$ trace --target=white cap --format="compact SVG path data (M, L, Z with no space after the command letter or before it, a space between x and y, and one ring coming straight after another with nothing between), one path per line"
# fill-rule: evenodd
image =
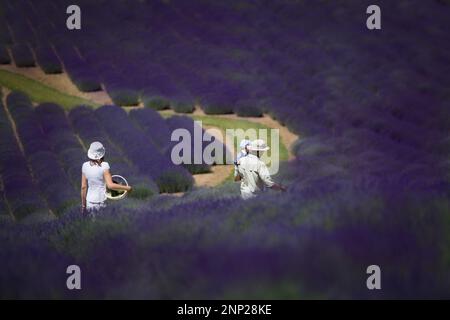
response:
M91 143L90 147L88 151L88 158L94 160L98 160L104 157L105 153L105 149L101 142L96 141L96 142Z
M265 141L261 139L257 139L257 140L252 141L248 147L249 150L252 151L266 151L270 149L268 146L267 146Z
M243 139L240 143L240 148L243 149L249 145L251 143L250 140Z

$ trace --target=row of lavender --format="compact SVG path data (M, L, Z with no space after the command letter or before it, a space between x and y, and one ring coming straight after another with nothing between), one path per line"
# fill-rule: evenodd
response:
M34 182L29 170L27 162L22 153L13 131L4 106L0 101L0 136L2 137L0 141L0 174L3 187L4 197L6 201L3 207L6 213L9 209L12 215L20 219L32 213L44 213L48 214L48 208L45 202L41 196L38 188Z
M437 180L446 170L448 130L446 107L449 60L445 53L449 35L446 20L447 5L433 1L426 5L418 0L411 5L404 1L381 1L382 10L400 13L396 19L384 17L385 28L379 33L367 31L361 17L366 8L363 2L349 1L339 6L333 3L305 4L286 1L257 1L244 5L222 1L213 2L149 1L129 5L121 1L110 1L107 12L100 10L101 2L81 1L85 26L80 32L72 32L63 27L66 17L60 14L68 3L64 1L36 4L29 1L6 1L6 19L15 39L31 44L50 41L59 53L70 74L86 75L86 81L78 81L80 87L97 86L98 82L88 80L100 78L115 101L121 104L136 104L140 98L149 106L160 109L176 104L180 110L191 110L195 101L199 101L207 113L225 113L239 110L242 115L260 115L264 110L299 134L310 137L303 146L312 145L313 150L330 149L330 160L316 152L321 162L314 175L330 174L349 177L368 172L375 178L380 171L410 176L414 180ZM437 164L432 171L423 169L431 164ZM303 158L305 148L300 146L297 150ZM34 32L21 31L30 27ZM50 19L41 20L45 13Z
M78 203L78 192L80 184L80 165L85 160L86 148L92 141L101 140L108 150L107 159L111 164L113 173L125 175L135 188L132 197L145 198L159 192L179 192L189 190L194 183L190 173L202 173L210 171L210 164L188 164L176 167L171 161L171 150L175 143L171 141L171 131L180 128L187 130L194 136L194 121L186 117L174 117L164 120L156 111L149 109L134 110L128 115L122 108L115 106L105 106L96 110L83 106L75 108L67 115L61 107L52 103L46 103L33 107L28 97L21 93L13 92L7 96L7 107L11 114L16 127L18 136L23 146L24 152L41 194L55 214L61 214L69 207ZM15 167L9 170L5 164L5 188L9 190L8 177L17 173ZM10 143L13 138L12 131L10 135L5 134L5 143ZM4 124L10 126L5 112ZM202 155L206 144L198 150ZM220 143L226 156L227 149ZM196 154L192 152L192 162ZM219 158L210 160L218 162Z
M57 154L54 149L59 151L66 148L63 144L58 146L60 136L57 134L46 135L41 126L40 118L45 112L46 106L39 106L35 113L31 101L25 95L18 93L12 93L7 96L7 107L11 114L17 129L17 132L23 147L25 155L29 163L40 192L45 198L50 208L56 214L62 214L67 208L79 203L79 198L76 192L74 183L70 179L65 170ZM11 174L15 174L12 169Z
M72 110L69 115L68 118L74 131L70 130L70 134L77 134L82 141L84 145L88 147L91 142L96 141L101 141L104 145L107 151L107 160L112 167L113 173L125 175L135 188L135 192L133 196L144 198L149 196L158 192L158 189L154 182L150 178L140 175L136 167L129 161L121 150L109 139L107 134L95 117L93 111L87 107L79 107ZM60 107L58 111L64 119L65 117L64 112Z
M322 63L331 58L339 58L343 65L351 65L357 73L363 70L362 62L381 64L385 66L374 73L382 73L399 60L392 59L389 46L401 47L408 56L416 55L420 49L409 47L413 40L410 36L402 44L403 33L390 31L390 40L382 47L381 58L363 56L362 60L350 58L359 55L370 45L377 45L378 41L359 32L359 28L350 28L358 18L356 14L364 7L360 4L348 4L338 10L331 4L312 5L308 7L283 1L275 4L260 1L244 6L195 2L187 5L181 1L174 1L169 4L157 1L140 3L129 6L120 1L114 1L110 4L108 13L97 9L103 4L79 3L87 13L84 21L86 28L80 32L70 32L64 27L65 17L57 12L63 12L67 3L63 1L37 4L23 1L5 1L6 19L16 44L28 43L32 46L51 41L59 52L70 74L86 75L86 79L99 76L111 89L112 96L121 96L124 103L136 103L139 93L143 92L142 100L151 101L154 96L167 95L171 98L205 98L214 104L205 106L208 112L231 112L235 106L245 112L255 108L256 97L265 103L268 98L277 98L292 90L296 98L312 94L320 88L304 88L298 86L304 79L317 84L335 72ZM319 14L319 10L330 13L322 18L329 22L318 28L312 23L313 17ZM345 31L338 34L331 29L340 23ZM415 11L409 12L411 21L423 8L419 7ZM296 108L302 101L293 100L287 109ZM127 52L122 52L116 44L122 40ZM441 24L434 37L441 37L444 30ZM396 10L399 6L386 3L386 8ZM405 21L391 22L399 29ZM226 28L233 23L240 28ZM433 8L426 11L439 10L433 2ZM434 19L442 19L443 15L439 13ZM162 21L172 21L170 27ZM95 90L98 83L90 89ZM341 42L336 44L335 37ZM362 40L360 45L355 39Z
M42 68L45 73L50 74L61 73L63 69L62 65L57 55L48 39L42 41L38 41L39 27L35 31L33 23L36 19L30 19L30 15L35 12L33 1L25 1L11 2L5 1L2 5L2 10L13 10L14 6L18 6L20 13L15 19L9 19L6 21L0 18L0 64L9 64L13 61L19 67L30 67L38 65ZM51 13L47 11L47 14Z
M171 155L173 148L179 141L171 141L172 132L178 129L183 129L189 131L190 140L188 144L190 148L190 163L182 165L193 174L206 173L211 171L211 164L221 164L226 163L226 158L230 150L214 137L209 134L190 118L185 116L173 116L163 121L160 114L150 108L132 109L129 114L130 119L139 127L141 128L148 137L152 137L152 140L156 147L160 149L167 161L171 162ZM215 154L214 150L209 154L203 154L209 144L218 146L222 153L222 158ZM203 137L200 142L195 139L199 134Z
M126 156L136 165L140 172L153 178L157 184L161 192L173 192L186 191L192 186L193 182L192 177L187 170L180 166L175 166L169 158L163 156L163 155L154 144L142 131L138 129L128 117L126 113L122 108L115 106L105 106L96 110L95 114L99 122L107 132L112 141L121 147ZM155 127L159 123L154 123Z
M124 201L111 205L95 220L82 218L76 209L56 221L32 225L14 224L0 224L1 258L4 263L0 278L0 297L5 298L73 298L205 299L352 299L385 299L450 298L450 280L448 276L450 243L449 235L448 199L439 198L431 193L399 192L392 194L392 190L373 190L369 185L354 189L342 188L335 191L316 194L309 193L269 194L256 201L243 201L238 196L226 199L210 194L202 199L193 197L195 192L183 198L159 197L137 209L129 209ZM68 291L61 283L65 283L66 267L72 263L82 266L84 283L83 290ZM367 265L378 264L382 271L382 290L366 290ZM31 258L34 267L29 269Z
M4 218L8 216L9 214L9 209L7 208L7 204L5 200L4 188L2 179L1 178L1 173L0 176L0 218ZM1 132L0 133L3 137L3 132L5 131L4 124L4 120L3 115L5 114L0 111L0 128ZM0 86L0 100L2 97L2 89ZM4 110L3 109L3 106L1 101L0 103L0 109Z

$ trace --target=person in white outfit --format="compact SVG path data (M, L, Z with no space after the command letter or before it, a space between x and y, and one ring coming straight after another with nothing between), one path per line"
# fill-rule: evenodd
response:
M263 152L270 150L263 139L258 139L250 143L248 147L249 153L247 156L241 158L237 163L239 178L238 178L241 182L240 191L241 189L241 197L246 200L256 197L259 193L263 192L267 187L275 190L286 191L284 187L272 181L268 168L260 158Z
M127 191L129 192L133 189L129 186L126 186L114 183L110 171L110 167L108 163L104 161L105 149L103 145L99 142L93 142L90 146L87 154L88 154L89 161L85 162L82 166L81 195L82 205L82 212L86 211L94 211L105 207L106 195L106 187L111 190L122 191Z
M240 143L240 151L236 158L236 160L234 163L235 167L234 176L235 181L239 181L238 166L238 164L241 158L247 156L248 154L248 146L250 143L250 141L245 139L243 139Z

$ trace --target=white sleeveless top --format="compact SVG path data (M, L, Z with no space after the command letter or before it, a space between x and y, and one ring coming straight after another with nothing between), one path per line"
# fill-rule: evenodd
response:
M82 168L82 172L87 179L88 183L87 202L94 203L103 203L106 199L106 184L104 178L104 172L110 169L110 165L106 162L102 162L100 166L89 161L83 164Z

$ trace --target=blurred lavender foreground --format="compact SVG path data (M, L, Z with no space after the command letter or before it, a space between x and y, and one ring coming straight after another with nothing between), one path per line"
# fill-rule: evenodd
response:
M95 220L80 217L77 208L67 208L59 218L17 223L8 218L6 207L21 217L30 211L45 212L47 206L62 211L72 200L67 190L52 203L49 191L44 190L39 198L26 166L40 168L41 158L32 159L34 142L24 146L26 160L17 146L0 142L0 173L3 181L0 191L0 262L0 297L5 298L375 298L450 298L450 89L450 1L376 1L382 9L382 31L368 31L365 24L368 1L201 1L172 0L168 1L77 1L83 12L83 29L73 33L64 28L68 1L1 1L0 30L0 52L4 46L21 65L32 65L36 48L53 48L69 76L82 91L93 91L102 84L118 105L163 101L164 106L197 102L210 114L237 112L244 115L268 113L302 137L293 149L297 159L282 166L281 178L289 187L287 194L269 194L253 202L242 202L233 183L210 189L192 189L182 197L161 196L112 204ZM11 96L8 107L23 106L11 114L19 124L19 134L41 141L43 137L29 132L51 108L41 106L36 119L19 96ZM83 291L66 290L66 267L72 263L81 266ZM366 289L366 268L374 264L381 266L382 291ZM91 137L76 115L91 112L82 107L74 110L68 117L81 136ZM3 105L0 109L0 137L13 140ZM134 170L161 184L158 175L135 163ZM106 107L95 112L95 116L111 116L124 116ZM48 150L55 150L56 140L48 129ZM23 194L11 171L19 173L24 186ZM37 64L55 63L52 52ZM59 181L72 179L70 172L58 177ZM62 153L47 151L45 160ZM28 201L21 207L20 196ZM58 172L70 164L61 164Z

